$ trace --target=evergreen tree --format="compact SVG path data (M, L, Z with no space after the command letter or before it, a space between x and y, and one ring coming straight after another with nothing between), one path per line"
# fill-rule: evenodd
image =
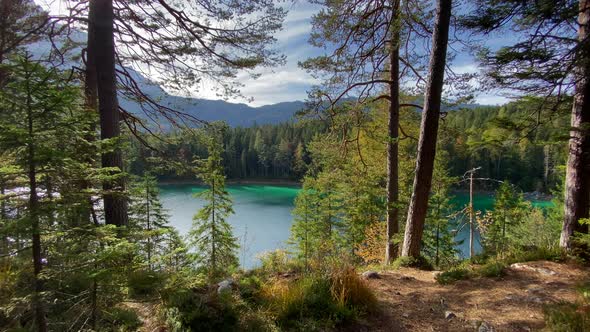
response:
M441 108L445 71L447 64L447 53L452 7L452 0L437 0L436 19L432 41L432 49L429 66L428 83L425 94L425 99L420 130L420 135L417 150L417 155L412 194L408 211L402 251L402 255L416 258L420 255L423 230L428 208L428 198L430 194L436 152L438 131Z
M297 196L294 202L295 206L292 212L294 218L290 233L289 243L295 247L296 257L302 260L306 270L309 269L310 260L319 246L317 235L317 224L318 220L316 212L317 211L318 199L317 193L312 190L314 189L303 188Z
M428 258L438 267L451 265L455 259L457 252L456 248L458 244L455 240L455 235L453 232L453 221L451 216L453 212L451 186L456 182L455 178L449 176L447 166L448 157L442 151L438 153L433 174L433 179L431 193L429 200L429 210L426 218L422 252Z
M571 108L571 125L567 126L569 143L565 190L565 211L560 245L567 250L572 249L572 237L575 232L588 232L588 226L581 224L579 220L589 218L590 212L590 83L587 79L590 75L590 1L553 0L549 1L478 0L475 4L475 10L465 17L464 23L467 27L485 35L492 33L507 33L514 34L516 38L510 39L503 45L493 50L483 47L479 53L490 86L506 87L519 93L542 98L544 101L529 118L530 128L551 119L557 111L573 97Z
M496 192L494 206L491 223L485 227L482 234L484 246L490 251L498 255L503 256L507 248L507 240L515 227L523 222L524 217L530 210L530 203L524 201L522 194L517 192L514 186L504 180Z
M32 61L29 55L17 57L8 68L9 76L0 96L1 117L0 144L5 151L15 152L15 161L23 175L27 180L28 193L26 213L22 215L21 222L27 225L27 230L31 237L34 277L33 300L36 313L35 318L36 326L39 331L47 331L46 309L42 295L45 288L41 275L45 259L41 234L45 232L46 227L51 225L51 219L55 207L50 200L50 188L44 186L45 197L42 196L42 185L39 180L44 176L48 176L52 166L61 163L65 157L59 148L60 143L70 141L72 137L67 136L73 132L69 129L70 113L74 108L78 90L66 84L55 70L47 70L40 63Z
M165 239L166 233L172 231L168 225L168 216L161 203L159 197L159 192L156 178L147 172L142 178L138 178L132 185L131 190L130 218L132 223L131 228L138 227L139 237L139 243L142 252L145 256L149 270L152 270L155 262L163 263L161 256L165 253L166 247Z
M189 234L191 244L196 250L196 262L205 268L210 279L214 279L224 275L231 269L237 267L238 263L237 250L239 246L236 238L233 234L231 225L225 219L233 213L232 202L230 196L225 187L225 177L223 173L221 154L222 150L219 131L224 129L219 127L212 127L211 131L212 135L205 138L209 155L206 160L197 160L197 171L199 177L208 188L194 196L205 201L205 206L193 217L193 225Z

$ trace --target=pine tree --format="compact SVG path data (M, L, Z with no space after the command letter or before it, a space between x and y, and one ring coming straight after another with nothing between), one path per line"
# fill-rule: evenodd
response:
M513 228L517 225L523 222L524 216L530 209L530 203L524 201L522 194L517 192L513 185L505 180L496 191L494 207L491 223L487 226L482 235L484 244L487 250L500 256L504 255L507 248L507 240Z
M560 245L566 250L572 249L573 245L572 237L575 232L588 232L588 226L581 224L579 220L590 217L590 82L588 78L590 74L590 1L586 0L575 1L565 0L539 1L479 0L474 3L476 9L464 19L464 24L475 31L487 35L493 33L513 34L516 38L506 39L507 43L495 49L481 48L480 57L490 85L508 88L518 93L539 97L543 101L530 117L530 128L546 122L561 108L561 104L570 105L569 101L573 98L571 109L571 125L569 125L569 141L565 191L564 217Z
M423 254L428 258L438 267L452 264L457 252L457 243L452 229L454 225L451 216L453 209L451 202L452 198L451 189L452 184L456 182L456 179L450 176L447 167L448 158L442 150L437 155L433 176L432 188L428 206L429 208L426 219L422 250Z
M27 181L28 193L26 213L21 221L26 224L31 237L34 278L33 296L36 326L39 331L47 331L46 309L42 295L45 287L41 275L45 259L42 239L42 235L53 214L54 205L46 200L51 198L47 185L44 189L46 196L42 197L42 185L39 180L44 176L48 176L51 166L59 164L65 156L59 148L61 142L71 141L71 130L67 131L70 113L75 106L77 90L67 85L56 71L45 69L40 63L32 61L29 55L17 57L8 68L9 76L0 96L1 113L0 144L5 151L15 152L15 161Z
M291 229L291 234L288 242L295 247L296 256L303 261L305 269L308 270L310 261L318 247L317 228L318 219L316 214L318 202L318 198L317 194L313 189L303 188L298 194L295 200L295 207L292 212L294 219Z
M162 264L162 255L164 254L166 245L165 240L166 233L170 231L167 212L163 207L160 201L157 180L154 176L146 172L142 178L138 178L132 185L131 190L130 219L133 227L138 228L139 236L139 242L142 252L145 256L149 270L153 269L154 263L159 262Z
M203 267L211 280L215 279L224 275L231 269L237 267L238 263L237 250L239 246L236 238L233 234L231 225L225 220L233 212L232 201L225 187L225 176L223 172L221 155L222 149L220 132L224 128L214 127L210 129L211 136L205 138L209 155L206 160L197 160L197 171L199 177L208 188L194 196L205 201L205 206L193 217L193 225L189 233L190 243L196 250L196 262Z
M437 139L444 81L445 71L447 64L447 53L452 7L452 0L437 0L436 19L432 41L432 51L430 59L428 81L426 92L418 145L414 180L411 199L409 205L403 244L402 255L419 258L422 236L428 205L428 199L430 192L436 151Z

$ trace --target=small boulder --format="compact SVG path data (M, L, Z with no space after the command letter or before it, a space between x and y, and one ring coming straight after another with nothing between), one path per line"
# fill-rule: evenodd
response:
M408 313L404 313L403 312L402 317L407 318L411 317L410 316Z
M220 294L226 292L231 292L234 282L232 279L227 279L222 281L217 284L218 288L217 290L218 294Z
M495 329L488 323L484 321L484 322L481 323L478 328L478 332L495 332Z
M377 279L381 278L378 272L370 270L362 273L362 277L366 279Z
M454 312L450 311L445 311L445 319L452 319L457 317L457 316Z
M556 272L546 268L541 267L537 267L522 263L515 263L511 265L510 264L510 268L517 270L526 270L536 272L543 275L549 276L553 276L557 274Z

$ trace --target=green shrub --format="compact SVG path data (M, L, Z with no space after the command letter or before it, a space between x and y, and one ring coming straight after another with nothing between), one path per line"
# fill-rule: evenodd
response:
M111 331L136 331L140 327L142 323L138 317L135 311L128 309L116 307L104 312L103 313L103 324L101 324L103 329Z
M504 275L505 273L506 264L503 263L498 261L490 261L476 269L476 274L481 277L499 277Z
M231 293L226 296L219 296L215 290L199 289L179 289L165 294L163 298L164 302L164 314L168 327L173 331L233 331L238 330L238 313L232 305Z
M419 269L428 271L432 271L433 267L431 263L425 257L421 256L418 258L403 256L398 258L393 262L391 264L391 268L398 269L402 267L418 268Z
M445 284L450 284L458 280L469 279L470 275L469 271L465 268L461 267L456 267L440 273L435 276L436 281L440 284L447 285Z
M260 291L262 286L262 282L258 276L254 275L248 275L240 279L238 283L239 287L240 296L247 302L252 304L256 304L260 302Z
M562 302L562 303L549 305L544 308L545 323L550 331L559 332L571 332L586 331L590 330L590 308L579 304Z
M127 280L129 293L130 297L141 297L151 295L157 293L158 290L160 290L166 278L164 274L154 271L138 270L130 273Z
M540 260L557 261L555 262L563 261L565 258L564 252L558 247L528 247L526 248L513 249L505 255L507 256L502 260L509 264L520 262L535 261Z

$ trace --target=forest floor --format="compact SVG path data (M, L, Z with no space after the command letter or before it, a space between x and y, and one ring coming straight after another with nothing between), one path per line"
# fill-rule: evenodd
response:
M380 278L368 281L378 299L382 314L369 317L355 325L344 327L344 331L537 331L545 328L543 310L544 305L562 301L573 302L579 299L575 288L590 276L590 270L572 265L543 261L524 263L508 268L504 276L497 278L479 278L458 281L450 285L440 285L434 280L435 273L406 268L397 270L380 272Z
M440 285L435 280L436 272L405 268L394 270L380 271L378 279L368 279L368 283L379 301L379 313L373 314L354 324L342 326L337 330L344 332L415 331L423 332L440 331L458 332L463 331L494 332L509 331L541 331L545 327L543 309L545 305L562 301L573 302L580 300L575 288L590 277L590 269L570 264L565 264L546 261L535 261L513 265L506 269L504 276L496 278L477 278L457 281L449 285ZM148 302L126 302L125 306L136 311L143 325L139 331L146 332L167 331L156 315L158 305Z

